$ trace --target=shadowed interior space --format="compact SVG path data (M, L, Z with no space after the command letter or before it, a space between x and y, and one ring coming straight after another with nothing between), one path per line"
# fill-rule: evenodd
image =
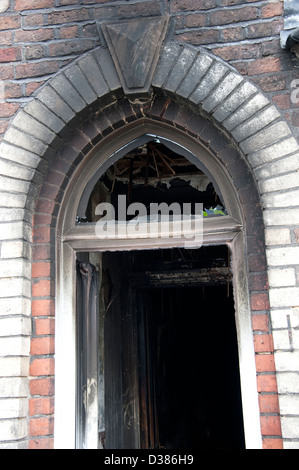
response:
M150 250L104 254L103 262L109 279L109 297L112 301L105 323L105 380L106 448L117 442L119 446L130 447L129 435L134 427L138 435L139 447L162 449L236 449L245 447L244 438L237 341L233 293L228 246L212 246L192 250L182 249ZM120 416L119 423L123 423L123 438L114 440L119 426L110 422L115 415ZM129 406L135 401L135 413L131 412L130 420L125 414L129 408L125 397L130 396ZM116 387L122 387L122 394L116 391ZM109 390L109 382L115 391Z

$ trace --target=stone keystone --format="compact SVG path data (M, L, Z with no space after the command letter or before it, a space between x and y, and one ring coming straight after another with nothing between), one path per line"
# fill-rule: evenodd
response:
M101 23L102 30L124 91L127 94L144 94L149 92L153 75L159 58L160 49L166 34L169 20L167 15L162 17L150 17L142 19L127 20Z

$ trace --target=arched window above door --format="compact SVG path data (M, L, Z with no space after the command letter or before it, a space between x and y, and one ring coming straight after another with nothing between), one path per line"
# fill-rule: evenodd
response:
M132 126L126 132L113 142L101 147L101 151L94 151L91 158L77 174L76 191L65 210L63 218L64 227L59 228L64 231L63 239L76 247L80 240L85 240L85 248L89 249L98 244L99 237L90 214L90 220L86 222L86 211L96 209L97 204L91 209L91 200L94 196L95 187L100 181L101 187L101 197L110 199L113 180L109 191L102 181L105 181L107 186L110 172L114 170L117 163L126 161L127 155L134 151L139 151L143 148L159 149L162 145L169 155L175 155L183 160L186 165L189 161L189 171L194 175L201 176L201 182L205 181L205 191L197 191L196 198L202 205L201 215L203 219L203 236L207 242L216 243L220 234L227 233L227 241L231 240L232 234L236 233L241 230L243 223L236 192L227 178L226 172L204 147L188 138L183 132L173 130L170 126L163 124L158 126L154 121L142 119L139 123ZM120 236L115 238L124 239L124 247L137 242L141 248L153 241L144 237L139 237L138 242L133 238ZM102 240L103 246L108 243L111 250L116 241L105 236L105 241ZM143 182L143 199L148 192ZM118 142L120 146L118 149L114 147ZM155 172L158 168L153 161ZM178 197L178 188L174 197ZM149 229L145 229L145 233L149 233ZM163 240L166 245L169 241ZM174 179L172 174L172 184ZM224 217L214 217L220 215ZM183 242L178 240L178 244Z
M96 207L103 202L110 202L115 209L117 205L117 199L119 195L125 196L127 206L132 203L143 203L149 216L152 204L168 203L167 204L177 203L181 205L191 203L190 211L194 214L195 210L194 203L201 203L203 216L227 215L224 205L216 191L210 178L196 165L183 156L178 154L174 149L168 147L157 138L148 142L137 147L118 160L108 168L95 184L86 207L85 219L79 219L81 223L98 221L101 215L96 215ZM134 216L127 214L127 221Z

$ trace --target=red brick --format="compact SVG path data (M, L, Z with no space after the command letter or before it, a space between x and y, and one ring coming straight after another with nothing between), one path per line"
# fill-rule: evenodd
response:
M257 19L259 12L258 8L249 6L233 9L225 9L217 11L211 13L211 24L216 26L217 25L230 24L240 22Z
M33 230L33 242L36 243L48 243L50 242L50 238L51 232L50 227L35 227Z
M23 96L22 90L19 84L8 83L6 84L5 85L5 98L19 98Z
M258 334L254 335L254 344L255 352L258 353L273 352L273 338L271 334Z
M267 56L271 55L280 54L281 52L281 47L279 39L274 39L270 40L267 40L261 43L261 50L262 56Z
M55 369L55 365L54 360L53 358L43 359L45 358L41 359L34 359L30 365L30 370L29 372L31 376L50 376L54 375Z
M203 14L197 14L187 15L185 19L186 23L186 27L194 27L205 26L206 22L206 14L202 13Z
M59 56L70 55L76 53L81 53L86 51L92 49L94 45L94 41L90 40L91 41L85 41L87 40L81 41L77 39L76 39L72 41L60 41L49 45L49 55L55 57L55 56Z
M249 284L251 291L264 291L262 290L268 291L269 288L268 277L266 272L259 272L257 273L250 273L249 276ZM257 242L258 243L255 247L256 251L260 250L260 253L264 248L261 242Z
M43 45L39 44L35 45L26 45L24 51L25 49L25 59L27 60L40 59L46 56L46 53Z
M64 24L70 22L89 20L89 11L85 8L81 9L57 11L48 14L48 22L50 25L59 24Z
M264 314L259 315L255 314L256 315L252 315L252 327L253 331L255 331L268 332L269 326L269 320L268 315Z
M30 421L29 428L29 432L30 436L39 436L52 435L54 431L54 418L46 418L42 417L40 418L32 418Z
M0 118L4 118L13 116L15 114L19 107L19 104L15 103L0 103Z
M273 416L269 415L271 416L262 416L260 417L261 425L261 431L262 435L267 436L281 436L281 428L280 417L278 416Z
M246 45L247 44L243 45L225 46L224 47L212 49L214 53L223 59L227 61L233 60L237 60L254 59L259 57L259 46L254 44Z
M0 134L3 134L6 130L8 126L8 122L2 121L0 121Z
M275 367L274 357L273 354L258 354L255 356L256 368L257 372L275 372L276 368Z
M5 30L16 29L20 28L21 24L21 16L19 15L14 15L6 16L2 15L1 18L0 26L0 30Z
M44 397L42 398L31 398L29 401L29 416L42 415L52 415L54 412L54 398L52 397Z
M255 82L263 91L268 92L274 92L281 91L286 89L286 76L285 76L281 74L277 74L267 77L261 77L255 78Z
M61 186L65 178L65 174L61 173L52 169L48 172L46 179L47 183L52 184L57 186Z
M59 63L56 61L43 60L42 62L38 62L22 64L16 65L15 78L24 78L42 76L54 73L58 71L59 67Z
M269 304L269 300L268 293L257 293L255 294L251 294L251 300L250 298L251 304L251 309L254 311L264 310L268 310L270 306Z
M44 15L42 14L30 14L32 15L25 16L23 20L24 22L24 27L43 26L44 22Z
M42 28L38 29L22 30L17 30L15 33L15 42L37 42L49 40L54 38L54 30L51 28Z
M13 65L9 64L3 64L5 65L1 65L0 72L0 78L1 80L12 79L14 76L14 72Z
M247 38L249 39L254 38L258 38L269 37L277 35L281 31L282 27L282 20L274 20L276 21L267 22L267 23L263 22L249 25L247 28Z
M291 106L291 102L290 95L288 94L281 94L279 95L273 96L273 102L281 109L289 109Z
M242 27L235 27L233 28L227 28L222 30L222 35L224 42L226 42L239 41L243 39L243 34L244 32Z
M217 5L215 0L171 0L170 5L171 11L174 12L187 11L204 10L213 8Z
M54 393L54 379L52 378L41 378L37 379L31 379L29 383L29 385L30 391L32 396L36 395L47 396L52 396Z
M52 290L51 281L42 279L32 284L32 296L34 297L38 297L51 296Z
M12 62L16 61L21 60L21 48L19 47L11 47L9 48L4 48L0 49L0 61L1 63L6 62Z
M12 45L13 40L12 31L4 31L0 33L0 45L7 46L5 47Z
M33 246L32 255L32 257L33 261L37 261L46 260L50 259L51 255L51 249L49 245L43 244L39 244L41 245Z
M57 196L58 196L60 189L58 186L46 183L44 183L41 189L40 196L44 198L52 199L54 201Z
M262 393L263 392L268 392L277 393L277 384L276 377L273 373L268 375L258 375L257 378L257 384L258 392Z
M269 449L267 450L274 449L283 449L283 440L280 438L263 438L263 449Z
M267 394L265 395L259 395L259 404L260 412L263 413L279 413L279 405L278 396L277 394L269 395L271 394Z
M48 299L33 299L32 302L31 306L31 310L32 316L50 316L54 315L55 307L55 305L54 300Z
M41 449L48 449L46 450L54 449L54 438L43 438L39 439L35 438L29 440L28 447L30 450Z
M55 333L55 319L53 318L36 318L35 321L35 327L36 335L50 335Z
M243 61L235 61L234 64L235 69L242 75L247 75L247 63Z
M270 18L275 16L279 16L283 15L283 3L281 2L269 2L269 4L262 7L261 10L261 14L262 18Z
M44 277L48 277L50 276L51 266L50 262L43 262L39 263L33 263L32 266L32 276L33 278Z
M40 81L36 82L31 82L27 84L26 85L26 96L29 96L40 87L42 86L44 82L43 81Z
M32 338L31 343L31 350L30 348L31 355L42 355L53 354L55 351L55 340L54 336L43 336L45 337L40 337ZM43 374L41 375L45 375L47 374Z
M36 214L38 213L34 214L34 225L50 225L52 221L52 216L49 214Z
M50 8L54 6L54 1L52 0L15 0L15 10L20 11L24 10L35 9Z
M142 2L138 2L130 4L123 3L118 6L117 11L117 15L128 18L129 17L147 16L152 15L160 15L160 6L158 0L152 0L148 1L144 0ZM111 7L107 7L110 16L112 11ZM102 14L100 13L100 14L102 18Z
M184 33L180 34L176 36L178 40L186 42L194 45L209 44L216 42L218 42L219 38L219 34L218 30L208 29L209 30L201 29L197 30L199 31L188 31Z
M78 26L69 26L67 27L62 27L60 30L60 37L61 39L72 38L76 38L78 35Z
M281 70L281 63L279 58L275 57L267 57L248 63L247 69L248 71L248 75L257 75L266 73L277 72Z
M53 200L39 198L36 205L36 211L37 213L41 213L52 214L54 210L55 204Z

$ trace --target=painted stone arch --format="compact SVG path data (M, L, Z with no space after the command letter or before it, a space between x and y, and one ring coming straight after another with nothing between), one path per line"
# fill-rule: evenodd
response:
M262 180L266 172L256 168L296 152L298 147L289 127L282 118L277 109L257 87L248 81L225 62L202 49L172 41L166 44L162 50L152 81L153 90L163 90L163 96L168 96L159 117L165 120L170 111L169 106L172 96L210 118L208 122L195 124L202 127L206 126L206 144L216 136L209 137L208 128L213 124L238 147L254 174L263 202L263 189ZM5 161L3 171L10 179L9 191L26 195L15 204L15 208L21 208L31 213L40 183L51 164L65 135L82 120L85 112L98 114L110 105L124 98L120 81L107 48L99 48L82 57L60 72L38 91L30 103L17 113L4 136L0 149L2 157ZM133 101L129 98L128 102L132 107L132 116L124 118L125 122L136 117L146 116L151 106L152 115L158 99L145 101L138 111ZM177 124L192 132L193 121L184 123L182 118ZM279 173L279 162L273 166L271 175ZM265 219L266 226L270 220L268 215ZM19 187L18 180L26 182ZM103 119L107 119L103 111Z
M17 296L20 300L18 314L23 314L24 320L20 340L24 348L20 360L20 368L28 372L28 362L30 334L29 319L31 291L31 261L54 259L55 222L64 191L75 168L98 143L121 127L135 121L149 119L164 122L189 134L203 143L217 156L221 155L222 162L238 189L246 218L256 222L246 225L248 249L249 281L253 292L251 300L253 311L268 311L269 307L263 227L275 226L275 209L269 210L271 204L264 181L265 175L279 175L279 160L298 151L298 145L280 114L260 90L223 61L204 50L171 41L164 44L151 82L153 94L150 100L134 100L124 95L120 80L108 50L101 47L83 56L53 77L16 116L11 123L0 145L0 155L2 159L3 182L7 195L5 224L7 223L6 242L17 242L19 258L1 268L3 277L17 281L10 292L7 302L8 308L10 296ZM54 285L42 283L45 290L45 296L37 292L40 282L36 282L33 278L32 305L34 315L38 308L45 308L50 316L54 314ZM37 363L32 360L30 374L35 381ZM53 373L53 364L50 359L47 364L48 372L42 375ZM44 276L51 279L53 272ZM264 288L259 287L263 278ZM248 173L251 182L248 187ZM268 353L273 352L270 345Z

